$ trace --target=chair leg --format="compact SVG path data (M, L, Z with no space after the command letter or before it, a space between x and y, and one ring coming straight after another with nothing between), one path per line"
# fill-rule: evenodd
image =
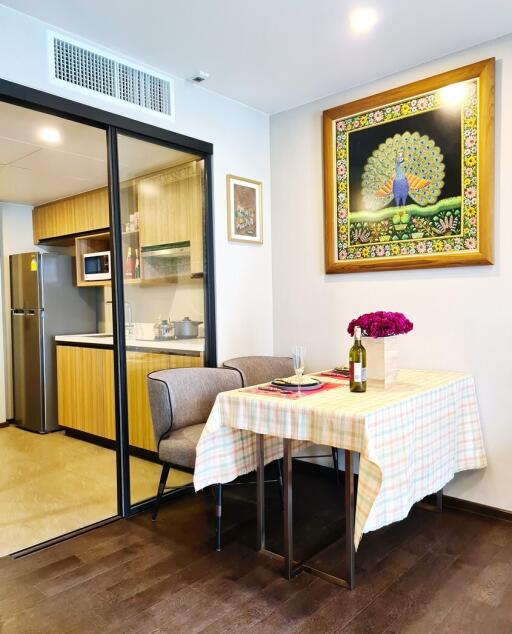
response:
M279 484L280 496L281 502L281 506L283 509L284 502L283 485L282 468L282 464L281 459L277 459L276 462L277 473L277 477Z
M216 540L215 547L216 551L221 551L221 536L222 514L222 504L223 484L219 483L215 485L215 494L216 516Z
M334 447L332 447L332 454L334 467L335 471L336 483L339 484L339 459L338 448Z
M152 517L152 521L156 521L161 500L162 496L164 492L170 469L170 465L164 462L158 488L157 495L153 506Z

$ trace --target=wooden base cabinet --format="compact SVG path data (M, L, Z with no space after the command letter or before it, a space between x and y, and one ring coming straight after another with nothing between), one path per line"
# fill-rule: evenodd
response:
M106 348L95 348L61 345L57 345L57 380L58 402L58 419L59 425L114 441L116 436L115 429L114 381L113 360L113 350Z
M196 356L175 355L128 351L127 356L128 413L129 427L129 443L133 446L153 451L157 449L154 439L147 385L147 377L149 373L159 370L183 367L198 367L203 365L202 357Z
M115 419L113 349L57 345L58 423L62 426L111 440L115 439ZM147 387L147 375L156 370L186 367L199 367L203 365L203 356L176 355L134 351L127 351L127 380L128 398L129 444L135 447L156 452Z

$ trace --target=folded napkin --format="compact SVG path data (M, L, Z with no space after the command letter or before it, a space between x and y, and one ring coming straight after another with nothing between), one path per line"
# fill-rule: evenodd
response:
M334 370L325 371L317 373L317 376L325 376L338 379L341 380L349 380L350 377L349 377L348 373L337 371L336 369L332 369Z

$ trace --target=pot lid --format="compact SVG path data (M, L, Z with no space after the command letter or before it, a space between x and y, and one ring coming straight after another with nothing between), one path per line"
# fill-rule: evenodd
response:
M199 325L204 322L200 321L196 321L192 320L187 316L183 318L183 320L178 321L174 321L171 323L176 324L190 323L192 325Z

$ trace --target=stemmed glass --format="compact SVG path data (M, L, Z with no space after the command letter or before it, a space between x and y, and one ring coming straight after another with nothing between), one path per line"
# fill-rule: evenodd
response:
M296 381L298 386L298 392L300 392L300 388L302 381L302 377L304 370L304 361L305 351L304 347L300 345L295 345L293 352L293 362L295 374Z

